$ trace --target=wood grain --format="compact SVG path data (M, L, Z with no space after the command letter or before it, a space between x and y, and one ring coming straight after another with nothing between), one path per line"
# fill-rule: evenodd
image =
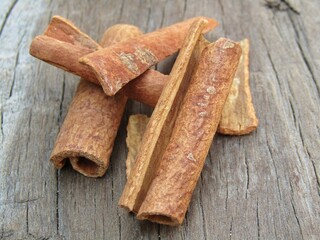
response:
M229 0L221 1L195 0L159 1L145 0L101 1L59 0L55 1L39 0L36 5L32 0L1 0L0 5L0 112L0 239L179 239L317 239L320 234L320 140L320 50L319 46L320 32L320 2L316 0L273 0L276 4L268 5L266 1L245 1ZM248 136L238 137L217 136L207 159L183 225L177 229L150 223L137 221L133 216L118 208L117 203L126 180L125 169L126 150L125 143L128 115L135 113L145 113L150 115L151 110L140 103L130 101L118 135L109 170L105 177L97 180L85 178L69 169L56 171L48 161L53 144L77 85L78 78L52 67L29 56L28 49L32 39L44 31L52 16L58 14L69 19L96 41L108 27L117 23L135 24L146 32L195 16L201 15L216 18L221 26L207 36L211 42L222 36L238 41L244 38L250 39L250 83L253 101L260 122L257 130ZM166 65L160 64L158 70L168 69Z

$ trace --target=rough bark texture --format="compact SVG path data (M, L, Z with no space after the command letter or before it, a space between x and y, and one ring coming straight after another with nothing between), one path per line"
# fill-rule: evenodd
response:
M90 177L100 177L104 175L108 167L114 143L127 101L127 97L120 93L112 97L106 96L101 87L83 79L79 85L56 140L55 145L50 158L57 168L62 168L65 164L69 160L73 168L84 175ZM45 34L49 34L55 39L60 39L73 45L87 46L89 50L95 47L100 47L92 40L87 41L87 37L79 31L70 31L70 27L64 23L66 22L56 17L52 21ZM100 42L102 46L109 46L113 44L117 41L125 40L138 35L142 33L136 27L128 25L115 25L107 30L102 37ZM67 31L64 26L68 27Z
M101 46L84 33L71 22L67 19L58 16L54 16L43 35L36 36L33 40L30 46L30 54L35 57L52 65L79 76L95 84L100 85L100 83L93 72L85 64L80 64L78 60L82 57L97 50L101 49ZM168 78L168 76L156 71L150 69L129 83L123 90L129 97L154 107ZM116 24L111 27L106 34L110 36L111 42L107 45L112 45L119 42L120 38L129 39L138 35L142 32L135 26L124 24Z
M0 5L0 125L0 238L7 240L26 239L154 239L182 240L209 239L317 239L320 234L320 163L320 122L320 50L319 46L320 32L320 2L316 0L273 0L273 6L262 0L256 1L227 0L223 1L193 0L183 1L147 0L101 1L59 0L55 1L1 0ZM222 24L207 37L211 42L222 36L238 41L247 37L250 41L250 83L254 105L260 122L256 131L249 135L241 137L216 136L206 161L184 222L178 229L136 220L132 215L117 207L120 195L126 181L125 168L126 153L125 140L126 136L125 129L129 115L136 113L150 114L150 108L133 101L129 102L114 148L108 173L101 179L86 178L68 168L56 171L48 160L56 137L76 88L79 78L54 68L30 56L28 49L33 38L44 31L52 16L58 14L68 18L95 40L99 39L107 28L116 23L134 24L146 32L198 15L216 18ZM157 65L158 70L167 69L165 64Z
M202 31L208 22L203 19L199 19L192 24L186 35L186 38L182 46L177 59L170 74L170 79L163 91L153 112L148 124L137 156L136 162L131 172L119 201L119 206L133 212L138 213L140 207L143 202L152 181L155 175L157 167L168 143L172 132L177 115L186 91L190 82L191 76L198 62L202 49L199 50L201 46L199 38Z
M169 56L176 52L180 49L188 31L188 30L193 22L201 18L201 17L195 17L155 31L115 45L111 47L99 50L83 57L78 61L89 66L93 70L107 95L112 96L117 92L127 83L143 73L149 68ZM207 20L207 27L202 31L207 32L215 28L218 24L214 19L206 18L202 18Z
M182 103L168 144L163 155L160 159L160 163L155 175L137 215L137 219L147 219L159 223L170 225L180 225L183 221L195 187L198 180L211 144L219 123L223 107L229 93L232 81L238 65L241 54L241 49L240 45L227 39L220 39L205 48L202 52L199 62L193 74Z

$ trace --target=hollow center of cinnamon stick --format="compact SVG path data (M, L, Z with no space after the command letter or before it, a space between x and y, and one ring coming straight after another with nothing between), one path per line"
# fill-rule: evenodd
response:
M98 165L98 164L91 160L85 157L81 156L77 157L71 157L70 159L71 165L72 163L73 168L81 173L86 174L90 174L91 176L95 176L99 174L101 170L101 166Z

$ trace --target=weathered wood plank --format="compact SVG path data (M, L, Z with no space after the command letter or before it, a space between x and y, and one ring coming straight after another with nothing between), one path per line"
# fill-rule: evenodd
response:
M0 4L0 80L0 117L1 123L0 142L0 239L227 239L317 239L320 235L320 140L320 73L320 49L317 42L320 37L320 2L316 0L304 1L300 0L220 1L199 0L159 1L146 0L100 1L40 1L35 4L29 0L3 0ZM56 172L48 160L55 139L75 90L78 81L76 77L31 58L28 53L28 47L33 37L42 32L53 14L58 14L70 19L97 41L107 27L119 22L135 24L146 32L197 15L203 15L216 18L221 24L219 28L208 36L211 41L223 36L238 40L248 37L251 42L251 86L253 99L260 122L259 130L247 136L239 137L217 136L214 141L184 223L180 228L173 228L136 220L134 216L117 207L117 203L126 180L125 171L126 148L125 143L125 129L129 115L135 113L151 113L152 109L132 101L128 103L111 161L111 166L105 177L98 179L86 178L68 168ZM168 71L168 63L159 65L158 69Z

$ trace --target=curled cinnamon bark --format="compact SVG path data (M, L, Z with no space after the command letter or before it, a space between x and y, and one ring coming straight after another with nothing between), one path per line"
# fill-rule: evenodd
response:
M188 207L193 191L201 171L206 156L219 122L223 106L228 95L232 80L237 67L241 52L240 46L236 43L226 39L219 39L217 42L199 50L195 50L194 54L201 53L201 57L193 57L199 60L194 64L196 70L191 74L192 78L189 86L187 80L182 81L180 88L186 90L174 93L175 88L170 84L174 84L170 80L164 90L149 122L134 166L119 202L120 206L137 213L138 219L144 219L168 225L177 225L181 224ZM181 98L182 106L169 104L164 99L170 97L169 91L173 91L174 98ZM173 77L179 65L179 57L184 55L183 48L173 69ZM162 117L163 113L169 111L174 115ZM187 72L183 72L184 78L188 76ZM201 41L198 41L198 46L201 46ZM191 61L187 59L187 65ZM163 120L166 124L161 125ZM150 169L157 172L152 173Z
M97 43L84 33L79 30L76 26L66 19L58 16L54 16L44 34L36 37L33 40L30 47L30 54L35 57L44 61L50 64L77 75L89 81L99 85L100 84L95 75L87 66L78 62L79 58L84 56L101 48ZM168 80L168 76L164 75L157 71L149 69L146 72L139 76L124 88L124 92L131 98L139 101L148 105L155 106L163 88L164 82ZM114 26L111 28L130 28L130 30L125 33L130 35L127 39L135 36L140 33L139 29L136 27L124 24ZM122 38L121 32L125 32L125 31L118 31L117 35L113 37L112 44Z
M96 51L81 58L79 61L89 66L96 75L104 90L107 95L112 96L117 92L127 83L143 73L150 67L167 57L171 55L181 48L184 39L188 30L193 22L202 18L208 23L202 31L206 32L212 29L219 24L213 19L201 17L197 17L160 29L150 33L145 34L130 40L117 44L107 48Z
M82 79L79 85L57 138L53 151L50 158L57 168L62 168L68 159L74 169L86 176L93 177L103 176L107 169L114 142L123 113L127 99L127 97L120 93L112 97L106 96L101 87L86 80ZM55 26L56 32L49 31L51 39L61 39L64 41L72 41L69 45L76 46L86 46L90 49L94 49L95 44L89 45L86 37L81 37L82 33L79 31L75 32L67 29L64 21L60 26ZM139 30L136 27L128 25L115 25L106 31L100 43L105 46L112 44L116 41L128 39L135 35L139 34ZM65 37L60 33L69 33L73 36L80 36L78 37ZM85 38L84 45L81 41Z
M170 79L163 91L147 126L135 164L129 177L119 201L120 206L137 213L148 191L150 185L154 177L155 171L169 141L176 117L184 95L189 83L192 72L198 61L199 53L201 53L202 46L198 40L201 33L206 24L206 20L200 19L194 22L188 32L186 39L170 74Z
M192 79L189 87L185 96L174 127L170 140L162 157L154 179L142 204L137 215L138 219L146 219L164 224L173 225L178 225L182 223L194 190L204 164L209 149L220 119L222 110L229 91L234 74L236 70L241 52L240 46L234 42L226 39L220 39L206 48L202 53L198 68Z

